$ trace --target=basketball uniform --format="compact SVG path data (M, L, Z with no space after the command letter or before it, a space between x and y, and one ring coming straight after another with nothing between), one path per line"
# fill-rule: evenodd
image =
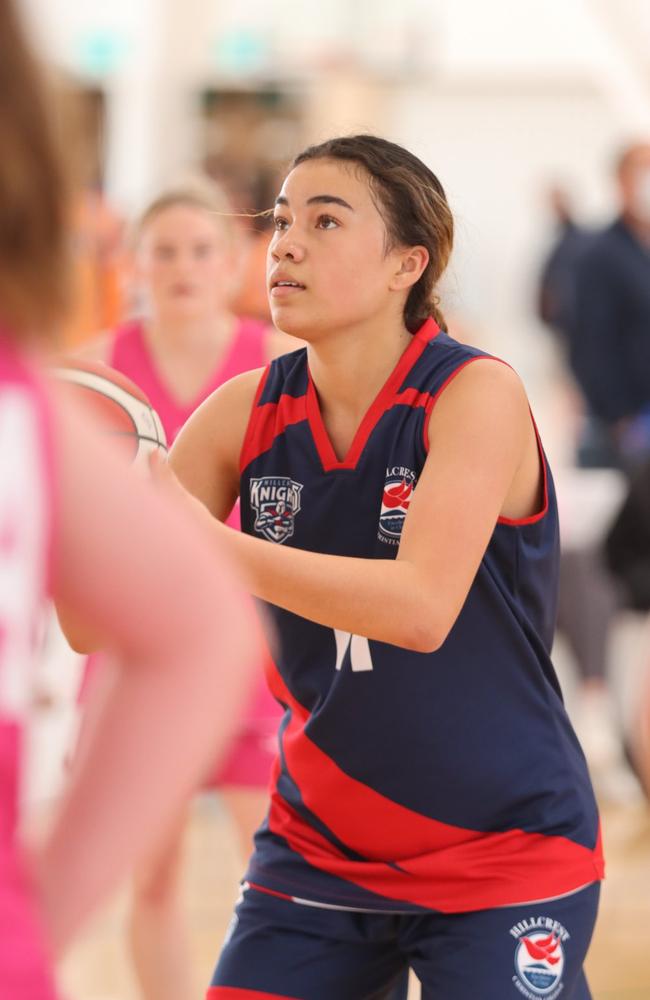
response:
M181 403L174 398L156 370L155 363L147 346L141 321L131 321L116 330L108 361L109 365L132 379L146 394L159 415L170 445L193 412L219 386L238 374L265 365L264 340L268 326L254 319L240 318L231 342L221 362L206 380L204 387L190 403ZM275 749L275 736L281 712L263 678L254 689L240 729L218 770L209 780L209 784L267 788ZM234 527L239 527L239 512L237 507L227 522Z
M589 994L581 969L594 921L603 863L598 815L584 757L566 714L550 657L556 608L559 531L553 480L540 442L544 489L541 510L521 520L499 519L459 617L441 648L431 653L419 653L326 627L268 603L268 616L278 636L268 682L284 709L269 815L259 831L231 935L215 973L210 997L297 997L306 1000L383 997L401 962L423 965L423 996L448 1000L505 1000L509 996L587 998ZM275 360L265 371L255 399L241 455L242 529L255 537L316 552L370 559L395 558L410 498L426 461L429 418L441 393L464 367L488 355L453 340L429 319L416 334L361 423L347 456L339 462L328 438L303 349ZM308 969L336 967L331 946L344 940L358 960L358 946L376 943L382 971L362 985L348 986L353 969L325 988ZM252 959L252 941L269 941L269 963ZM310 944L306 950L285 932L289 925ZM450 955L435 941L447 939Z
M50 536L52 452L49 437L46 402L41 387L0 332L0 844L0 997L36 1000L54 1000L55 991L42 934L33 905L16 838L24 719L30 692L30 671L35 658L35 643L48 585Z

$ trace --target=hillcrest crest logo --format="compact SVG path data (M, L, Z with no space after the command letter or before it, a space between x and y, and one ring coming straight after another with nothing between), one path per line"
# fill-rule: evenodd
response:
M391 545L399 545L404 521L409 508L412 496L417 480L415 472L407 467L397 465L386 468L386 475L380 511L378 536L379 540Z

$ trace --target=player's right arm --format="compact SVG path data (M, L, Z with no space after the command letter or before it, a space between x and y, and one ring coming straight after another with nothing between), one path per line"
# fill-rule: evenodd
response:
M146 850L199 780L204 766L226 748L246 699L255 663L259 661L257 619L228 559L214 557L214 541L164 487L155 488L127 468L70 402L61 401L55 417L55 486L52 570L54 596L77 612L106 646L114 651L117 664L90 738L75 763L59 814L35 863L36 880L44 918L55 951L60 951L90 909Z
M204 504L214 517L223 522L227 518L239 495L240 467L240 456L254 401L265 369L255 369L235 377L217 389L191 416L176 439L170 453L169 462L177 478L185 489Z

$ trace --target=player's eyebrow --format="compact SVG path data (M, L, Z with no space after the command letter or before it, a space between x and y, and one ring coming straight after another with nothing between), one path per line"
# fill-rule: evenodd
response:
M354 212L352 206L343 199L337 196L328 194L323 194L310 197L307 201L307 205L318 204L335 204ZM276 200L276 205L280 205L289 206L288 200L285 196L281 195Z

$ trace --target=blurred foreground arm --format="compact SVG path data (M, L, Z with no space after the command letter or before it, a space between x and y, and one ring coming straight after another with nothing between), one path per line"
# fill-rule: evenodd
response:
M244 704L259 653L257 618L227 558L214 555L214 539L207 537L197 518L180 509L168 490L155 490L131 472L67 405L59 409L55 430L57 489L54 526L53 585L55 598L75 612L115 655L118 667L107 685L99 718L74 769L55 822L36 862L37 890L54 951L61 951L88 912L127 871L170 820L201 777L202 771L228 744Z

